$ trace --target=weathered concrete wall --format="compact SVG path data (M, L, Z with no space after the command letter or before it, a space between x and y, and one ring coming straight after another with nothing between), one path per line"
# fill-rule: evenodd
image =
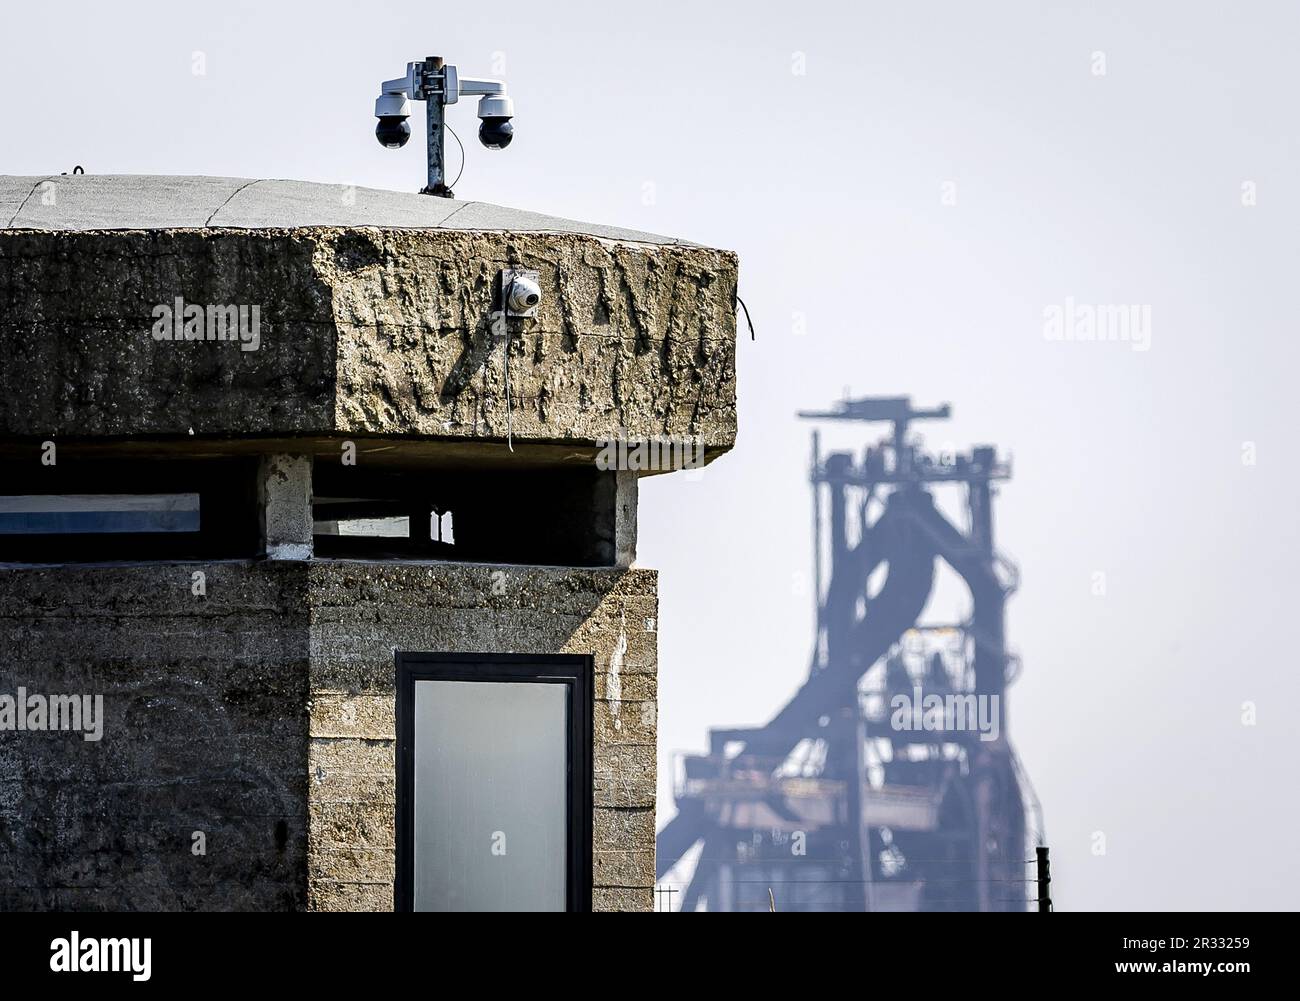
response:
M646 570L579 570L478 565L317 563L310 566L311 650L310 835L308 857L308 906L319 909L389 909L393 906L395 775L395 652L587 653L595 659L593 906L603 910L652 910L655 789L657 574Z
M306 906L307 575L303 564L226 564L0 570L0 695L14 696L21 685L30 693L103 695L103 738L87 742L79 732L0 732L0 909L116 910L129 909L286 909ZM194 832L204 833L206 854L194 855ZM195 595L195 572L202 572L205 595Z
M657 575L645 570L500 567L482 565L267 562L0 569L0 695L17 692L103 694L105 718L102 740L88 743L77 733L0 733L0 909L391 909L394 866L394 651L589 653L596 662L594 737L594 905L600 909L651 909L654 861ZM206 856L191 854L195 831L206 833ZM204 574L205 595L193 594L195 572Z
M506 417L504 346L489 328L498 274L508 264L539 270L545 294L537 318L512 320L509 350L515 438L588 444L613 435L699 435L712 456L735 443L735 255L694 246L616 243L576 234L309 228L288 230L0 231L0 436L407 434L465 440L504 438ZM260 347L242 352L238 343L155 341L152 310L179 297L189 305L241 304L260 308Z
M610 245L587 237L458 233L432 241L425 233L356 231L334 244L322 244L316 260L318 274L333 291L333 311L339 326L337 420L339 429L356 432L396 432L501 437L505 434L504 349L491 335L488 319L498 272L507 264L540 270L544 294L536 320L511 320L510 360L514 434L522 439L572 439L590 443L626 428L631 435L700 435L713 448L730 448L735 438L735 257L729 253L696 247ZM422 261L422 267L399 266L410 260Z
M227 237L205 232L152 231L97 233L0 232L0 436L168 434L264 432L279 428L291 433L306 433L333 425L336 341L329 290L313 276L314 242L287 232ZM154 306L173 303L178 295L195 304L261 304L261 348L244 353L237 343L156 342L151 334Z

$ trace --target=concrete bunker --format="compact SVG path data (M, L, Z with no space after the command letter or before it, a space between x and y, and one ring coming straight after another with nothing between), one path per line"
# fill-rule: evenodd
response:
M612 440L691 439L707 463L735 444L734 254L664 238L463 202L298 182L90 176L1 179L0 353L0 696L11 696L14 726L0 725L0 907L12 909L388 909L399 906L651 909L654 869L657 580L635 564L637 477L664 470L596 461ZM551 792L548 850L528 856L519 813L423 839L415 809L421 718L461 727L457 753L517 762L497 772L503 805L523 764L551 763L527 788ZM156 307L257 307L257 338L155 337ZM15 724L29 697L102 696L101 738ZM494 320L503 269L534 270L547 293L534 316ZM417 881L422 871L480 873L459 887ZM423 802L451 802L450 787L433 783ZM429 757L424 777L457 762ZM578 786L554 782L559 760ZM37 185L53 186L55 198L30 198Z

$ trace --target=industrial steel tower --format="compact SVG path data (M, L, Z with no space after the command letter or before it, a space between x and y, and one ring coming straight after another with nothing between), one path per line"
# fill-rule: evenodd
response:
M816 634L810 676L786 706L761 728L711 730L709 753L681 758L676 791L677 815L658 836L657 876L660 880L697 846L694 874L673 900L671 909L749 910L1014 911L1028 908L1032 845L1042 837L1037 805L1008 738L1005 692L1020 666L1006 646L1004 609L1018 582L1017 569L994 548L992 502L996 483L1010 478L1010 468L990 446L938 455L923 452L908 433L911 421L948 418L950 409L915 410L907 397L845 400L831 412L800 414L809 419L892 423L892 434L856 458L849 453L820 454L818 434L813 433L814 551ZM942 558L970 591L970 613L962 623L921 623ZM954 486L963 491L969 527L963 533L936 505L936 490Z

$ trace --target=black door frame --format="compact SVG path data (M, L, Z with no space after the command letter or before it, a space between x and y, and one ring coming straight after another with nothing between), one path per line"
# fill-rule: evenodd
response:
M397 911L413 910L414 834L414 685L421 680L563 684L568 690L567 767L567 842L566 911L590 911L592 902L593 734L594 667L592 656L569 654L418 653L396 652L396 877L394 883L394 904Z

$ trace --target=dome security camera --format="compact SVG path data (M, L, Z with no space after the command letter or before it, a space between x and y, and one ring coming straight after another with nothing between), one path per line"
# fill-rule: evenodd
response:
M512 99L503 95L491 95L480 98L477 114L481 121L479 132L480 143L488 149L502 149L509 145L513 137L513 127L510 123L514 113Z
M403 94L385 93L375 100L375 115L378 119L375 134L380 144L389 149L401 148L409 139L411 132L408 120L410 113L410 102Z
M514 108L503 81L460 76L457 67L436 56L429 56L425 60L408 62L404 76L382 82L380 97L375 101L376 137L385 148L396 149L405 145L411 134L409 122L411 100L425 102L428 121L428 182L421 193L444 197L453 197L452 186L446 183L444 164L444 136L446 108L459 102L462 97L479 97L478 116L481 120L479 135L482 145L493 150L505 148L512 142Z
M540 273L535 270L505 268L501 273L501 292L503 309L506 315L512 317L534 317L542 298L542 290L539 283Z

